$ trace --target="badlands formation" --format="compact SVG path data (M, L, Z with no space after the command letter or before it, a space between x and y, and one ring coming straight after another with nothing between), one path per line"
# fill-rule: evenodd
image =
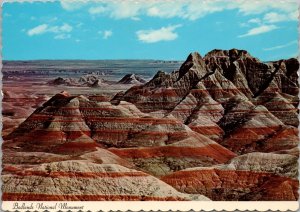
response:
M138 76L134 74L128 74L124 76L118 83L125 84L142 84L146 83L146 80L145 80L139 76Z
M92 87L96 87L107 86L107 84L102 78L95 74L89 74L82 76L78 79L74 78L68 78L58 77L54 79L49 81L48 84L51 85L55 86L58 85L75 86L79 86L79 87L83 86Z
M111 99L91 98L81 95L71 95L66 92L58 93L36 109L29 117L10 133L4 137L2 182L3 200L198 200L298 200L298 194L298 118L298 61L293 59L264 63L251 56L246 50L213 50L203 57L196 53L190 54L179 70L168 73L160 71L148 82L143 82L134 75L129 75L119 82L136 84L125 92L118 93ZM65 83L64 79L58 79L59 83Z

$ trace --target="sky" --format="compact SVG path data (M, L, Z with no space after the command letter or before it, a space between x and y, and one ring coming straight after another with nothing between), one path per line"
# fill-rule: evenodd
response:
M234 48L247 50L253 56L265 61L284 59L298 56L298 5L297 0L191 0L113 0L91 1L62 0L60 1L27 3L9 2L4 3L2 12L3 20L2 42L3 46L2 53L4 60L68 59L82 59L87 60L100 59L149 59L172 60L183 60L192 52L197 51L203 56L208 52L214 49L230 49Z

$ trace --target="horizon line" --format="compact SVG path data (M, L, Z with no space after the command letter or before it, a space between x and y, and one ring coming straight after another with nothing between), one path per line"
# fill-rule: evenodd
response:
M127 61L185 61L185 59L2 59L2 61L81 61L79 60L84 61L116 61L120 60Z
M186 60L187 59L2 59L2 62L20 62L39 61L157 61L174 62L182 62ZM298 60L300 58L296 56L292 57L290 57L278 59L268 60L261 60L261 62L270 62L282 60L287 60L293 58Z

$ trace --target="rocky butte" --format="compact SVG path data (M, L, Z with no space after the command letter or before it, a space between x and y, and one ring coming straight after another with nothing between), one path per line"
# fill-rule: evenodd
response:
M109 100L104 100L78 95L71 95L65 92L59 93L39 107L11 133L4 137L2 181L3 200L137 200L287 200L298 200L298 194L298 123L298 75L299 63L295 58L264 63L253 57L245 50L232 49L230 50L213 50L203 57L196 52L190 54L178 70L171 73L160 71L148 82L142 82L134 75L125 76L121 83L131 83L135 85L125 92L119 93Z
M127 74L117 83L124 84L142 84L146 83L146 80L145 80L139 76L138 76L134 74Z

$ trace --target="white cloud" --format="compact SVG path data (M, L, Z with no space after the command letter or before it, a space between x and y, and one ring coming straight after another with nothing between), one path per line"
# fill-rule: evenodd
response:
M99 7L92 7L87 11L92 15L101 14L107 11L107 8L106 8L102 6L97 6Z
M286 44L276 46L268 48L263 48L264 51L270 51L284 48L294 45L298 43L295 39L294 41L292 41Z
M102 31L98 31L98 34L102 35L103 40L104 39L107 39L112 36L113 33L112 30L106 30Z
M241 38L244 37L252 36L265 33L272 31L276 29L277 29L279 28L275 25L263 25L256 27L249 30L246 34L241 35L237 36Z
M263 20L270 23L274 23L284 21L287 19L287 15L283 14L279 14L274 12L269 12L271 13L267 13L264 17Z
M55 36L54 35L54 39L58 39L61 40L70 38L72 36L69 34L59 34Z
M75 0L60 0L60 4L62 8L68 11L73 11L81 8L85 3L86 2Z
M298 15L298 11L297 10L295 14L295 12L288 14L279 14L281 13L272 12L265 14L263 20L268 23L274 23L286 21L290 21L297 20Z
M239 23L239 26L242 27L249 27L249 24L248 23L244 23L243 22Z
M90 7L88 11L91 15L104 15L117 19L131 18L138 17L139 14L141 14L142 10L145 9L144 6L149 4L147 2L143 2L123 1L105 1L105 0L100 2L100 4Z
M73 30L73 27L68 24L64 23L63 25L59 26L55 25L57 26L54 26L47 28L47 32L57 33L61 33L70 32Z
M142 14L145 7L147 7L147 5L151 4L151 0L150 3L140 1L105 1L110 3L107 4L110 11L110 12L109 16L117 19L129 18L136 17L141 14Z
M178 36L179 35L175 32L174 31L175 29L181 27L181 25L171 25L173 26L163 27L162 28L155 30L140 30L136 32L138 39L139 40L146 43L153 43L161 41L168 41L175 40Z
M43 25L39 25L27 31L27 34L30 36L42 34L46 32L47 32L48 26L47 24L41 24Z
M27 33L29 36L38 35L46 33L52 33L56 34L54 37L54 39L66 39L70 37L70 35L66 33L70 33L73 29L73 27L66 23L62 24L64 25L58 26L51 26L51 27L46 24L44 24L40 25L28 30Z
M289 14L290 20L297 21L298 21L299 17L299 10L296 10L290 13Z
M105 30L103 33L103 39L106 39L112 36L113 32L110 30Z
M251 19L247 22L249 23L260 24L261 22L262 21L258 18L255 18Z
M59 31L66 32L71 32L73 28L73 27L68 24L64 23L59 29L61 30Z
M141 19L138 17L131 17L132 20L136 21L140 21Z
M89 9L89 11L92 15L101 14L117 19L137 17L141 15L147 15L152 17L169 18L177 17L185 19L194 20L198 19L212 13L214 13L226 10L230 10L237 9L241 14L246 15L259 14L269 12L273 10L279 11L280 13L289 14L296 12L298 3L297 0L287 0L283 1L275 0L254 0L256 1L242 0L231 1L225 0L192 0L152 1L147 0L131 1L114 1L110 0L92 1L61 0L61 6L67 10L73 10L81 8L84 5L92 5Z
M277 0L276 1L272 0L258 0L260 1L239 0L232 4L239 10L239 12L245 15L258 14L272 10L277 10L288 13L297 10L298 1L296 0L287 0L283 1Z
M153 6L148 8L147 10L147 14L148 16L164 18L170 18L178 16L181 17L184 15L183 12L183 4L175 1L174 2L170 2L166 1L159 4L153 5Z
M58 18L56 17L51 17L53 18L49 18L48 21L49 22L54 22L58 20Z
M247 21L249 22L245 23L242 23L244 27L245 26L249 26L248 23L253 24L261 25L265 25L272 24L280 22L293 21L298 20L299 13L298 10L296 10L290 13L285 13L269 12L264 15L262 19L258 18L253 18Z

